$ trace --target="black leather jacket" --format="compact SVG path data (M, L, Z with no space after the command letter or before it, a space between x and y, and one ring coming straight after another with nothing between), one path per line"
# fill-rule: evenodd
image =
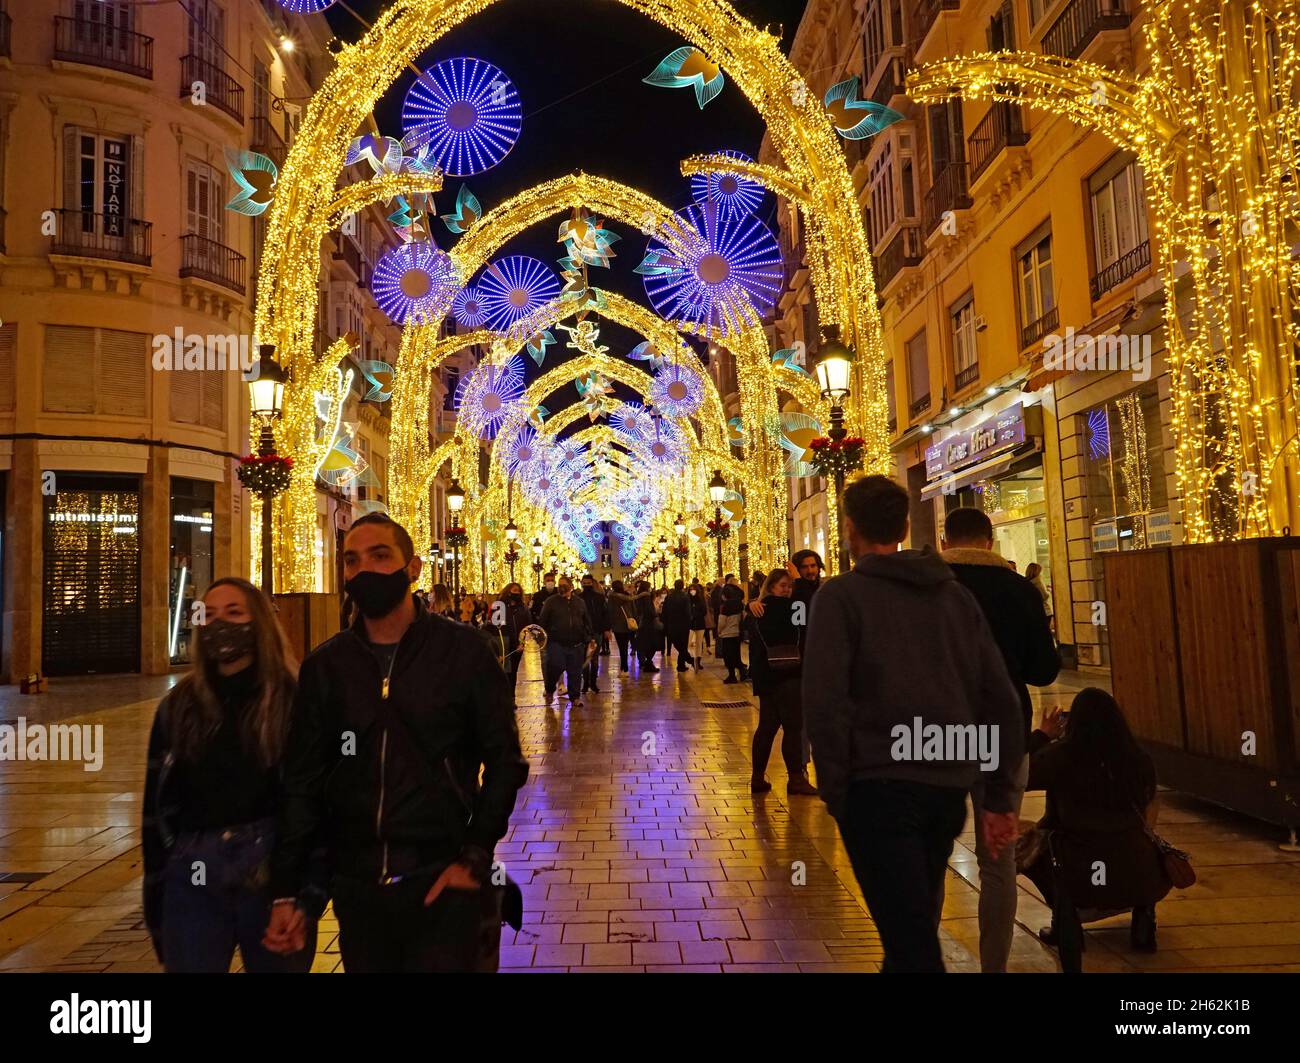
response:
M297 896L314 841L325 845L333 874L381 882L393 876L429 871L461 858L485 876L496 844L505 834L518 790L527 779L528 765L521 751L510 684L480 632L426 612L417 601L417 618L401 639L386 678L377 655L365 640L362 619L321 646L302 662L293 724L284 761L284 794L271 869L273 897ZM484 768L482 787L477 783L481 764Z

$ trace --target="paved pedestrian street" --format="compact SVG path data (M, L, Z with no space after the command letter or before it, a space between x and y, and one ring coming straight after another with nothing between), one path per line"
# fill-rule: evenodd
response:
M767 773L774 790L757 798L749 793L749 743L757 712L746 686L721 684L721 667L711 657L702 673L601 677L602 690L581 709L544 706L537 661L530 661L520 681L518 717L531 774L497 855L525 891L525 926L516 934L506 928L500 962L507 971L869 972L878 970L883 952L830 818L818 798L787 798L777 752ZM139 827L146 736L157 698L171 680L125 677L56 681L47 695L24 697L5 689L0 719L103 725L106 749L102 771L85 773L80 764L0 762L0 971L157 971L141 918ZM1279 831L1190 798L1162 794L1162 831L1193 855L1201 880L1159 904L1160 950L1152 956L1130 951L1125 917L1088 928L1085 971L1300 971L1300 856L1278 849ZM951 971L978 971L978 878L969 821L950 863L942 927L945 960ZM1055 957L1033 937L1049 914L1023 877L1012 971L1054 971ZM336 924L327 912L314 970L339 971ZM1058 684L1034 695L1040 706L1066 700L1085 680L1068 672ZM1024 815L1041 815L1042 795L1029 795Z

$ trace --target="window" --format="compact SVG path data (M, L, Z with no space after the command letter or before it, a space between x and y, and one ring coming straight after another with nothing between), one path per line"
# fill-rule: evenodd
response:
M1018 247L1018 283L1021 301L1022 322L1026 327L1043 319L1055 306L1052 266L1050 229L1045 226Z
M886 367L885 382L885 387L888 421L891 426L896 426L897 420L895 384L895 368L892 359Z
M869 81L886 47L882 9L883 0L871 0L866 10L863 34L864 58L864 83Z
M897 219L897 213L894 189L893 144L887 141L871 167L870 184L870 209L871 239L873 247L878 245Z
M214 168L202 162L192 159L187 162L186 175L186 221L187 231L218 243L223 243L224 205L221 177Z
M1002 6L992 17L988 25L987 32L989 51L996 52L1006 52L1015 50L1015 40L1012 7L1010 0L1005 0Z
M125 236L131 211L131 183L134 178L130 164L131 146L128 138L81 132L78 136L78 188L75 206L83 212L83 231L91 231L95 221L89 215L101 215L104 219L103 234L110 236Z
M224 70L224 11L212 0L191 0L188 6L189 16L187 21L188 35L188 52L214 67Z
M198 370L173 370L170 374L169 416L173 422L220 430L225 429L225 394L227 371L216 369ZM215 352L209 351L208 358L215 358Z
M269 100L270 96L269 81L269 71L261 60L255 58L253 72L253 97L252 118L267 118L269 114Z
M1047 9L1053 0L1029 0L1028 6L1029 10L1029 19L1031 27L1039 24L1045 16Z
M960 99L953 99L930 107L928 113L930 135L931 173L932 183L949 165L963 163L965 159L964 125Z
M1128 155L1123 155L1100 170L1089 180L1092 213L1094 250L1098 272L1111 265L1149 240L1144 200L1144 178L1140 163Z
M443 410L452 412L455 408L455 395L459 385L460 370L455 367L449 367L444 372L444 381L446 389L443 398Z
M978 379L978 354L974 298L971 290L949 309L952 341L954 376L955 389L959 391Z
M1164 510L1168 504L1165 476L1158 387L1154 380L1139 388L1079 415L1087 483L1089 520L1094 521Z
M915 415L930 406L930 387L928 353L925 330L923 330L906 343L910 412Z
M148 416L147 387L150 351L147 334L116 330L56 325L46 325L42 380L42 410L53 413L78 413L142 418Z

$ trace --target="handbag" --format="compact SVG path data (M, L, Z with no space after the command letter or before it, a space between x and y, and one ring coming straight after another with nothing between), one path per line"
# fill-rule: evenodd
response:
M797 643L769 645L764 637L759 624L753 625L764 645L768 666L772 671L779 672L791 671L801 665L801 652Z
M1049 851L1051 840L1051 831L1034 825L1018 836L1015 847L1015 861L1018 874L1026 874L1030 868L1039 863Z
M623 614L626 625L628 631L634 633L639 630L639 623L635 617L629 616L624 608L620 606L620 612Z
M1134 811L1142 822L1144 833L1155 848L1160 858L1164 872L1173 887L1179 889L1187 889L1196 883L1197 877L1188 853L1174 846L1150 827L1135 807Z

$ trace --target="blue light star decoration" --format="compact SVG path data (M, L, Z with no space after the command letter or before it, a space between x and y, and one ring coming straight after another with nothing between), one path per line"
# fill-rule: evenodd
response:
M675 50L662 60L651 74L643 79L644 83L659 87L694 89L698 106L702 109L720 93L725 83L718 64L713 63L696 47L684 46Z
M460 57L438 63L423 74L410 86L403 105L402 126L414 145L434 160L450 176L466 176L487 171L498 164L516 144L522 125L522 106L516 89L502 71L493 64L476 58Z
M650 413L640 402L628 402L620 405L610 418L610 426L634 439L644 441L647 437L654 438L654 423Z
M516 326L526 322L555 299L560 293L559 279L546 264L535 258L527 256L511 256L487 265L478 282L489 327L494 331L508 333ZM528 329L527 334L535 333L535 329Z
M890 125L903 120L904 115L888 107L870 100L859 99L861 88L860 77L856 76L833 85L824 96L823 101L828 116L837 133L846 139L857 140L869 138Z
M438 320L448 312L460 285L456 268L450 257L430 241L417 241L386 250L375 266L371 282L371 289L380 308L397 324L422 323Z
M228 210L246 216L255 217L265 212L273 201L275 187L278 180L278 168L270 158L262 154L234 149L227 147L224 152L227 165L238 191L226 206Z
M672 266L667 272L643 275L645 290L656 311L666 320L685 323L708 335L716 331L725 334L762 323L762 314L774 305L784 283L784 270L778 240L764 224L750 215L726 215L715 203L697 203L674 215L677 224L664 224L648 246L648 256L654 254L657 264Z
M508 473L514 475L537 459L539 453L537 431L530 425L526 423L519 426L509 439L504 455Z
M704 386L699 374L684 363L674 363L665 366L655 375L648 396L655 407L666 416L678 419L693 416L700 408L704 395Z
M363 360L358 363L366 382L370 385L370 389L364 397L363 401L385 402L389 400L391 396L395 374L393 366L381 360Z
M477 367L461 381L455 394L454 405L461 423L472 433L484 439L493 439L525 392L525 387L521 360L515 355L503 367L486 362Z
M656 371L661 369L666 363L664 356L659 353L657 347L652 341L646 340L632 348L627 355L630 360L647 362Z
M486 312L484 308L482 294L476 286L466 286L457 293L452 304L452 311L457 323L466 328L479 328L486 321Z
M548 330L543 330L528 340L525 346L526 351L539 367L543 364L548 347L556 342L555 336Z
M812 377L805 368L799 364L796 359L800 356L800 352L794 348L777 350L772 357L772 364L774 368L782 368L802 375L806 377Z
M716 202L725 214L755 214L763 200L764 188L751 179L739 174L721 172L695 173L691 178L691 194L697 202ZM753 163L753 158L740 151L726 150L718 153L742 162Z

